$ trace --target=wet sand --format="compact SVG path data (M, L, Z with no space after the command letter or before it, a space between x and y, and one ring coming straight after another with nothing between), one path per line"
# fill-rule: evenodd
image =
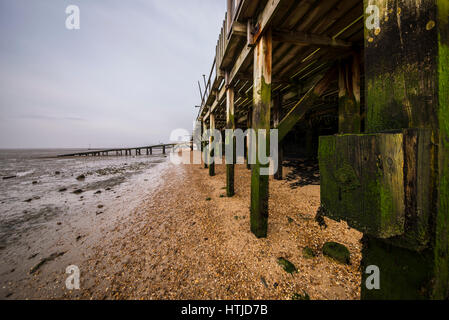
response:
M277 181L270 179L270 210L268 239L256 239L249 230L249 205L250 171L243 165L236 165L236 197L225 198L225 167L217 164L215 177L208 177L208 170L199 165L180 165L168 164L164 182L157 189L144 195L142 201L134 210L97 230L96 236L87 241L79 241L76 260L73 264L73 256L65 255L45 264L29 279L21 283L22 287L12 286L5 289L15 293L8 298L55 299L291 299L294 294L308 294L311 299L359 299L361 275L359 268L361 256L360 233L348 227L344 222L338 223L325 218L328 228L320 227L314 219L319 203L319 185L313 184L299 186L292 180ZM344 244L351 252L351 265L343 265L323 255L321 249L326 241L334 241ZM65 290L65 268L72 264L78 265L81 272L81 290ZM296 266L299 272L291 274L284 271L276 260L281 257L286 258ZM301 250L307 246L314 250L317 257L306 258Z

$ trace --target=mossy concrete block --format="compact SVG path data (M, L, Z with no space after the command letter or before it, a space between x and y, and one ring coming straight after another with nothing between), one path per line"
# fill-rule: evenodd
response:
M329 242L325 243L322 250L323 250L323 254L341 263L346 264L350 264L350 253L348 249L344 245L334 242Z
M278 264L282 266L284 270L288 273L294 273L298 272L297 268L289 261L287 259L280 257L282 258L278 258Z

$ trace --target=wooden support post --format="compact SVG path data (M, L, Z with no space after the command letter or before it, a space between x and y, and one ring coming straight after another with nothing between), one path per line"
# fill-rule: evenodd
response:
M227 196L230 197L234 196L235 192L234 187L234 167L236 156L235 138L226 137L226 145L232 144L233 148L233 164L226 164L226 184ZM227 123L226 128L231 130L235 130L234 97L234 88L227 83L226 95L227 117ZM226 82L228 79L229 73L226 73Z
M358 54L354 54L351 58L340 62L339 67L339 133L360 133L361 129L360 108L360 60Z
M247 135L246 140L246 165L248 170L251 170L250 155L251 146L250 145L251 141ZM252 113L253 108L251 107L249 107L247 118L247 129L251 129L252 127L252 123L253 111Z
M165 156L166 152L166 148L165 145L162 146L163 153Z
M209 139L209 143L210 151L209 155L208 155L212 161L209 162L211 162L209 165L209 175L211 176L215 176L215 171L214 150L213 146L216 145L216 141L214 141L213 133L215 128L215 118L214 114L211 113L209 117L210 117L210 125L211 135Z
M253 118L253 127L256 132L256 163L252 165L251 188L251 211L250 215L251 225L251 231L259 238L267 237L268 219L269 178L269 175L261 175L261 169L269 167L269 164L261 164L258 153L260 148L258 138L259 134L258 130L265 130L266 141L262 143L266 144L266 150L269 154L270 146L270 123L271 93L272 49L272 39L271 30L269 29L259 38L254 51L254 77L253 100L254 105Z
M278 92L275 96L273 100L273 120L274 128L275 128L279 125L281 118L282 97L280 93ZM278 164L276 173L274 175L274 179L278 180L282 180L283 178L283 152L282 141L278 141Z
M207 169L208 167L207 161L208 155L205 151L206 150L206 146L207 142L206 141L202 141L204 142L202 143L205 161L204 162L204 168ZM203 120L203 136L206 131L207 133L207 125L205 120Z
M344 219L363 232L361 298L379 300L449 299L449 101L449 6L447 0L411 0L407 1L387 0L364 0L364 10L373 5L380 9L380 28L365 28L365 39L366 135L350 134L320 138L320 159L322 206L323 210L337 215L338 219ZM380 285L379 289L369 290L365 284L370 281L372 275L366 272L368 266L377 266ZM363 213L358 208L372 211ZM398 139L395 143L387 139ZM360 207L361 198L365 203Z
M153 150L151 146L149 149L150 151L150 155L154 154L153 153Z

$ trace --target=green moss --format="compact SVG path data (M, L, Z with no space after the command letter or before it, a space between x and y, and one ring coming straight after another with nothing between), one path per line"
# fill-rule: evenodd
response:
M304 258L309 259L316 257L316 254L314 250L308 247L304 247L302 251L303 255Z
M269 168L269 164L262 165L256 156L256 163L252 165L251 184L251 215L250 219L251 231L259 238L263 238L267 236L268 222L268 214L269 176L260 174L260 168ZM262 77L260 87L254 90L254 120L253 127L256 131L256 141L258 141L258 129L263 129L267 130L266 143L266 149L269 153L270 139L269 131L270 127L270 117L271 95L271 84L266 84L264 77ZM260 146L256 145L256 155L258 152Z
M369 275L362 271L362 285L361 298L364 300L368 299L381 300L397 300L404 299L409 300L428 299L431 291L432 277L432 264L433 266L432 252L428 250L419 253L411 250L396 247L381 240L373 238L365 235L363 239L362 258L361 266L364 271L368 266L373 265L378 266L380 271L380 290L367 290L365 283Z
M350 97L348 96L344 96L339 99L339 127L338 131L341 133L360 133L361 128L360 111L360 104L356 102L354 96Z
M289 261L287 259L280 257L282 258L278 258L278 264L283 267L284 270L288 273L294 273L298 272L297 268Z
M293 294L291 299L294 300L310 300L310 297L307 292L304 291L303 294L293 293L295 294Z
M438 84L439 98L439 121L440 135L439 144L440 142L438 163L439 169L439 196L438 211L436 219L436 231L434 252L435 264L435 289L432 297L435 299L449 299L449 30L449 23L448 19L449 11L449 3L444 0L438 0L439 30L439 53L438 70L439 80Z
M335 177L341 188L343 192L346 192L360 188L360 183L356 173L354 169L350 164L346 163L344 163L341 167L337 169L335 173Z
M350 264L350 253L348 249L343 245L335 242L329 242L325 243L322 250L324 255L325 255L341 263L346 264Z

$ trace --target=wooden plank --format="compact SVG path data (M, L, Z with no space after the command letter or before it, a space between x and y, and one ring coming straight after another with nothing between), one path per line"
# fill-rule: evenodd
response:
M269 135L270 129L271 88L272 52L272 43L271 30L260 36L254 51L254 83L253 98L254 102L253 119L253 128L256 132L256 155L260 147L258 140L259 130L265 130L266 134L265 149L268 153L270 149ZM261 169L267 169L270 164L261 164L258 154L256 157L256 163L252 165L251 184L251 212L250 216L251 230L259 239L267 236L268 220L269 175L261 175Z
M270 0L266 5L264 9L257 19L258 22L256 23L257 31L253 36L253 41L256 42L260 36L266 30L270 23L274 15L279 8L282 3L282 0ZM251 58L251 54L253 51L253 47L245 46L234 63L229 76L229 82L232 84L234 81L241 68Z
M325 36L316 34L310 34L303 32L298 31L278 30L274 30L273 33L273 41L278 42L290 43L303 46L306 45L320 46L329 47L337 47L350 48L353 44L349 42Z

